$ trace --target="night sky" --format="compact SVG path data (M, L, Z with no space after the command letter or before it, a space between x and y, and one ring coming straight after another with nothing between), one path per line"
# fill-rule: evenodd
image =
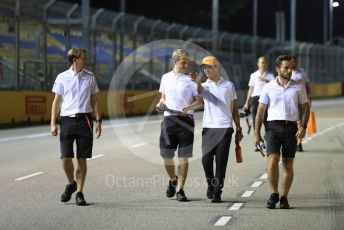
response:
M165 0L126 0L126 12L131 14L142 15L147 18L160 19L169 22L173 22L211 29L211 0L175 0L171 1ZM323 14L324 0L297 0L297 23L296 40L301 41L319 43L323 43ZM252 35L252 30L253 0L219 0L220 12L220 30L235 33ZM290 20L290 0L258 0L258 36L274 38L276 33L275 20L275 11L283 11L285 14L286 28L286 39L289 40ZM344 1L338 0L341 5L333 10L333 37L344 37L344 28L341 24L344 20ZM120 0L90 0L91 6L97 8L102 7L110 10L119 11ZM239 6L236 8L231 7L229 1L234 2L238 2ZM64 1L75 2L80 4L82 0L62 0Z

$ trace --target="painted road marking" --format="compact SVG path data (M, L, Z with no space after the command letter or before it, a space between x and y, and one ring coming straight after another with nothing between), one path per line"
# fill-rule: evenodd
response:
M266 173L264 173L264 175L263 173L259 179L263 179L261 180L266 179L268 178L268 174Z
M146 145L146 143L138 143L140 144L132 145L132 148L137 148L141 146Z
M224 226L233 218L230 216L223 216L221 217L215 222L214 226Z
M28 135L27 138L35 138L49 136L52 134L50 133L40 133L38 134Z
M14 179L14 180L19 181L23 180L36 176L43 174L43 172L35 172L37 173L29 174L29 175Z
M36 134L28 135L13 137L4 138L0 138L0 142L4 142L22 139L32 138L36 138L50 136L51 134L52 133L48 133L44 132L46 133L40 133ZM130 126L137 124L141 124L143 122L133 122L127 123L129 122L125 120L124 119L122 123L118 123L122 121L120 121L116 120L116 123L112 124L111 122L113 121L109 120L111 124L101 126L104 129L112 128ZM323 131L322 132L313 134L311 137L306 138L303 142L304 143L313 139L314 138L320 135L320 133L323 134L327 132L331 131L342 126L344 126L344 122L342 122L338 124ZM152 124L159 123L162 121L160 120L152 120L144 122L147 124Z
M236 211L240 209L242 207L244 203L235 203L228 209L231 210Z
M46 132L44 133L32 134L28 135L18 136L14 137L0 138L0 143L3 142L12 141L16 140L33 138L46 137L52 136L51 133L46 133ZM116 123L119 122L120 121L115 121L117 122L113 124L103 125L102 127L103 131L104 129L115 128L131 126L133 126L137 124L141 124L143 122L132 122L124 121L121 123ZM145 124L154 124L159 123L162 121L160 120L149 120L151 121L146 121ZM111 123L111 120L110 121Z
M105 156L104 154L97 154L99 155L95 155L91 158L86 159L89 160L87 161L99 158Z
M222 216L215 222L214 226L224 226L228 224L228 222L233 218L230 216ZM334 129L334 127L338 127L337 128L344 125L344 122L340 123L335 126L321 132L315 135L312 135L312 137L308 137L302 142L305 143L312 140L315 137L319 135L321 135L329 131ZM227 210L237 211L245 204L243 203L235 203ZM249 197L255 192L253 191L245 191L242 195L241 197ZM253 187L260 187L263 183L263 181L256 181L250 186ZM268 178L268 174L266 172L259 177L259 179L264 180ZM282 162L283 161L278 162L281 164Z
M263 183L262 181L256 181L250 186L256 188L261 186Z
M255 192L253 191L245 191L242 195L241 197L249 197Z

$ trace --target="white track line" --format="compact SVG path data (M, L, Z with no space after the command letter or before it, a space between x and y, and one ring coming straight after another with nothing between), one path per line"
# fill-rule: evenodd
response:
M303 142L304 143L305 143L312 140L315 137L321 135L334 129L344 125L344 122L341 123L336 125L316 134L306 138ZM224 226L233 218L230 216L222 216L215 222L214 226ZM235 203L227 210L237 211L245 204L243 203ZM256 191L246 191L240 196L243 197L249 197ZM261 186L263 183L263 181L256 181L250 186L256 188ZM259 177L259 179L264 180L268 178L268 174L266 172ZM280 164L283 162L281 161L278 163Z
M36 134L25 136L28 138L35 138L49 136L52 134L50 133L38 133L40 134Z
M13 180L19 181L23 180L36 176L43 174L43 172L38 172L31 174L18 178L17 178Z
M233 218L230 216L223 216L221 217L215 222L214 226L224 226Z
M137 148L141 146L146 145L146 143L140 143L138 144L132 145L132 148Z
M264 175L263 173L259 179L263 180L268 178L268 174L266 173L264 173Z
M302 141L303 144L305 144L309 141L310 141L315 138L322 135L326 134L326 133L331 131L344 125L344 122L342 122L338 124L328 128L322 131L320 131L316 133L309 136Z
M260 187L263 183L263 181L256 181L250 186L256 188Z
M20 136L3 138L0 138L0 143L3 142L18 140L22 139L26 139L43 137L47 137L51 136L51 133L44 132L44 133L33 134ZM126 120L127 121L123 121L123 123L119 123L104 125L103 124L102 129L116 128L120 127L133 126L137 124L141 124L143 122L130 122ZM160 120L151 120L149 121L145 121L145 124L152 124L159 123L162 121ZM110 122L111 124L111 121Z
M38 134L27 135L23 136L15 137L4 138L0 139L0 143L1 142L11 141L21 139L31 138L35 138L48 136L52 135L49 133L40 133Z
M242 207L244 203L235 203L228 209L230 210L237 211Z
M247 198L251 196L255 191L246 191L240 196L242 197L246 197L244 198L248 197Z
M87 160L89 161L95 159L105 156L104 154L100 154L92 156L92 158L88 158Z

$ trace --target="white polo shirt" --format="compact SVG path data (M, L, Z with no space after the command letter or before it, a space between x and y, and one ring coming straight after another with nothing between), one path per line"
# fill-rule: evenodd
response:
M173 70L163 75L161 80L159 92L165 94L166 99L165 104L169 109L181 111L183 107L187 106L193 102L195 96L199 96L197 91L197 87L196 83L192 81L188 75L181 73L176 74ZM165 110L164 116L168 116L175 115ZM193 115L195 110L187 110L187 114Z
M91 98L90 96L98 92L99 90L95 77L93 73L84 69L78 73L75 73L71 68L66 71L59 74L56 79L52 91L54 93L61 96L60 112L60 116L72 116L78 113L88 113L93 111L91 104Z
M251 97L259 96L261 95L261 91L263 87L266 83L258 78L261 76L266 80L270 81L274 79L275 78L273 74L267 71L265 71L261 74L262 73L258 70L257 70L250 75L250 79L248 85L249 87L253 87L253 91Z
M203 91L201 95L204 100L204 108L203 121L202 128L229 128L233 127L232 120L232 101L237 99L237 95L233 83L222 78L216 83L208 79L206 82L202 83Z
M290 80L285 88L284 88L278 84L277 79L275 79L268 83L264 86L260 97L259 102L268 105L268 114L267 121L279 120L298 121L299 119L299 114L298 105L303 104L308 102L305 86L293 80Z
M291 79L298 82L304 84L302 85L307 85L305 84L310 82L310 81L305 71L306 70L300 69L296 69L298 70L293 70L292 73Z

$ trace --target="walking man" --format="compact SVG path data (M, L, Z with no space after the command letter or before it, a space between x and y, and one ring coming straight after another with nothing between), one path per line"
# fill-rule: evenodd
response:
M258 70L252 73L250 76L249 84L248 85L249 87L245 104L243 108L247 111L250 107L250 100L251 102L251 108L253 123L253 128L255 128L255 123L258 105L259 103L258 101L261 94L262 89L264 85L274 79L274 75L271 73L267 71L267 62L266 57L262 56L258 58L257 67L258 65ZM264 125L266 129L267 121L267 113L265 113L264 120ZM259 150L256 146L255 151L259 151Z
M306 89L307 95L309 102L310 106L311 94L309 84L310 80L304 69L298 68L298 61L296 56L290 56L292 57L291 61L292 67L292 74L291 79L300 83L304 85ZM302 139L303 138L299 138L297 141L297 151L302 152L303 152ZM300 120L297 122L299 127L301 124Z
M160 144L160 153L164 161L165 168L170 178L167 190L165 195L169 198L173 197L176 193L177 188L177 200L182 202L187 200L184 190L184 185L186 181L188 170L188 158L192 157L193 144L194 138L194 109L202 105L202 100L197 91L197 86L187 74L187 67L190 57L183 49L175 49L172 55L174 66L173 70L163 75L161 80L159 92L161 93L161 98L156 107L160 107L163 103L170 109L182 112L181 116L167 111L164 112L164 118L161 125ZM176 174L175 169L174 156L177 149L179 162L178 169L178 177Z
M63 202L68 202L71 198L72 193L77 191L76 198L76 204L80 206L87 205L83 194L83 190L87 169L86 159L92 157L93 135L93 125L91 112L94 112L96 119L96 137L99 138L101 134L101 124L100 113L98 109L98 102L96 98L96 94L99 90L94 74L84 69L87 64L87 51L82 48L73 48L68 51L67 57L71 65L70 69L58 75L56 79L52 90L55 94L54 100L52 105L51 120L51 132L53 136L57 136L58 132L56 121L59 113L60 117L60 147L62 163L63 168L68 180L65 190L60 199ZM73 146L75 140L76 146L77 168L75 177L76 181L74 179L74 168L73 161L74 155Z
M204 100L204 106L202 138L202 163L208 185L207 196L214 203L218 203L222 202L221 197L226 171L232 135L234 131L233 126L233 120L236 127L235 141L240 142L243 137L240 125L240 117L236 103L237 95L233 83L222 78L219 73L219 62L214 56L207 56L202 59L201 65L204 69L204 72L207 77L207 81L201 84L201 77L196 75L195 80L198 84L198 91ZM214 156L216 168L214 176Z
M268 173L269 181L272 193L267 203L267 208L271 209L275 208L277 203L280 202L280 208L285 209L289 208L288 197L289 191L291 187L294 175L293 168L293 164L295 156L297 144L297 139L305 137L306 127L309 117L309 106L305 86L291 79L292 70L291 57L286 55L281 55L276 60L276 71L278 75L276 78L264 86L259 100L259 104L256 119L256 126L254 138L254 144L258 144L262 139L260 132L263 120L264 113L267 107L268 113L268 120L267 131L265 137L267 143L268 165ZM282 195L280 199L279 195L278 185L279 175L279 164L280 154L282 154L283 169L282 184ZM301 125L299 128L296 123L301 118ZM299 113L298 106L301 105L301 116Z

